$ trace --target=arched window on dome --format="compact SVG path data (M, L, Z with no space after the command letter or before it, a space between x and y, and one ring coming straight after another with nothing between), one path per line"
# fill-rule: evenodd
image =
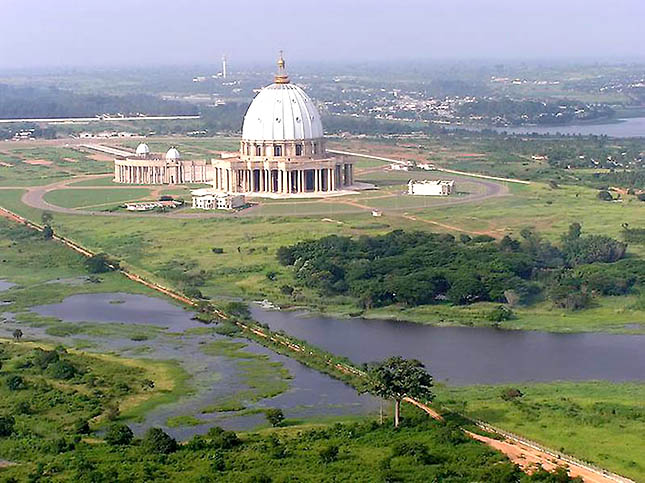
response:
M314 142L312 146L314 156L316 154L318 154L318 143Z
M275 157L279 157L282 156L282 145L277 144L275 145L274 146L274 155Z
M258 156L262 156L262 149L261 145L256 145L255 148L255 155Z
M298 144L295 145L295 155L298 156L302 156L303 150L303 145L298 143Z

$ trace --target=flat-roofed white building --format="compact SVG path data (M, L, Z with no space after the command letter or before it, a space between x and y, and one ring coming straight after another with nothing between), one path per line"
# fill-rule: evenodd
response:
M192 207L196 209L215 210L213 209L229 210L243 207L246 203L244 195L236 194L228 194L219 192L212 188L202 188L191 191L192 197Z
M410 180L408 183L408 194L413 195L436 196L447 196L453 194L456 189L454 180Z

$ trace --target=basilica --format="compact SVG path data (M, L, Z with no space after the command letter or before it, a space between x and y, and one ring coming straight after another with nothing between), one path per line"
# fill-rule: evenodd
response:
M299 87L291 83L286 71L285 62L281 55L278 61L278 69L273 83L260 90L245 114L239 153L225 153L218 159L208 161L184 161L174 147L164 156L151 154L145 144L140 145L135 155L117 159L115 163L115 182L143 184L202 182L212 184L214 193L238 194L274 197L323 196L350 189L354 182L352 161L329 155L326 150L322 124L319 112L309 96Z

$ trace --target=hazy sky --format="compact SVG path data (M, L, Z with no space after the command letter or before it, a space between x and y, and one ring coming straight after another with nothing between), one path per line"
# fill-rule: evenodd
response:
M417 59L529 59L570 58L612 60L645 59L645 0L283 0L0 0L0 68L52 66L113 66L187 64L212 64L225 52L232 63L273 60L278 49L284 49L288 61L335 61Z

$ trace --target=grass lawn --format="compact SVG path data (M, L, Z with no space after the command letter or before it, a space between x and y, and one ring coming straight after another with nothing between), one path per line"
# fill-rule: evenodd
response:
M517 433L550 447L573 455L639 481L645 481L645 462L643 458L645 427L645 383L579 382L558 382L546 384L524 384L511 386L520 390L524 395L509 401L502 400L501 393L510 386L437 387L437 404L449 407L509 431Z
M169 264L179 263L188 274L204 269L205 281L199 290L211 297L267 298L283 305L306 305L318 310L341 314L354 313L358 309L351 300L340 298L322 300L317 294L304 290L294 299L281 294L282 285L293 285L293 275L290 270L278 265L275 255L278 248L301 240L333 234L353 236L381 234L395 229L422 230L463 233L450 227L470 232L486 232L500 237L508 232L517 237L522 228L532 226L548 239L556 241L572 221L582 222L584 233L606 234L620 239L622 222L641 227L645 216L645 204L626 194L622 203L599 201L595 190L587 187L562 185L555 189L542 182L525 185L508 184L510 195L477 202L449 205L442 200L403 196L387 196L404 190L406 181L411 177L434 177L437 173L376 171L358 179L379 184L380 190L329 200L305 200L293 201L263 200L246 214L202 219L175 219L159 217L97 217L54 214L53 229L97 251L105 251L142 274L165 284L181 288L181 281L173 277ZM517 318L504 324L510 328L567 331L585 330L644 331L635 324L645 320L642 300L631 297L597 299L594 307L577 313L556 310L545 304L516 310ZM391 307L365 313L370 317L396 317L427 323L488 324L484 315L493 308L491 304L476 304L469 307L429 306L406 309ZM117 189L82 189L52 191L46 195L47 201L64 206L102 210L126 201L146 198L151 188L132 187ZM158 148L171 143L185 143L184 147L200 151L216 150L232 143L231 139L154 139L149 140ZM38 221L41 212L22 205L19 190L0 190L0 205ZM457 177L459 191L476 192L482 187L465 177ZM368 211L351 203L385 210L382 218L373 218ZM183 187L168 187L162 193L182 196L189 191ZM645 245L630 245L629 255L645 256ZM107 176L97 181L109 186L111 182ZM223 248L224 254L215 254L212 248ZM437 153L444 153L441 146L432 146ZM267 278L268 272L275 272L274 281ZM468 153L467 146L457 146L451 152L458 148ZM386 212L392 208L399 208L400 212ZM123 142L136 145L137 139Z
M150 188L144 188L97 189L97 190L89 189L64 189L51 191L45 194L44 199L49 203L67 208L105 208L128 201L133 201L142 200L150 197Z
M104 177L86 180L69 183L69 186L75 186L73 187L82 186L87 186L91 187L98 186L123 186L123 184L113 182L113 175L109 174Z

